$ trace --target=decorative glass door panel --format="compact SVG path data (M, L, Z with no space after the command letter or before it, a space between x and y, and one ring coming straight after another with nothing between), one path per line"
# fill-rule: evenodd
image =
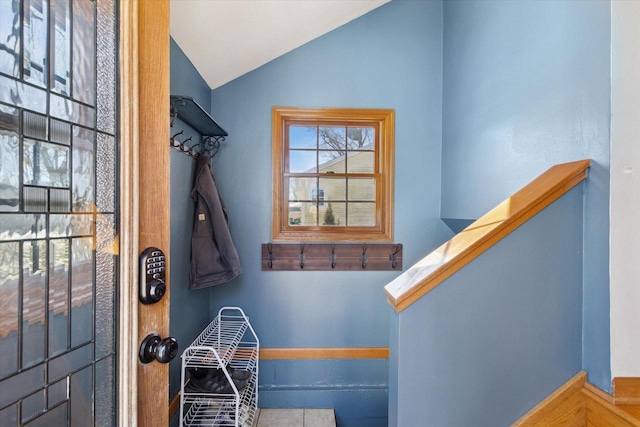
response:
M118 141L116 133L117 13L114 0L0 0L0 426L111 426L115 424L116 332L118 203L117 184Z

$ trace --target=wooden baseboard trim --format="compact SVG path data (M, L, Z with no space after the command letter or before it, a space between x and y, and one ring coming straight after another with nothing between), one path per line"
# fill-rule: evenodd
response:
M389 355L389 348L385 347L378 347L374 348L260 348L260 360L293 360L326 359L388 359Z
M586 372L581 371L560 387L518 420L511 426L520 427L573 426L590 426L640 427L639 411L635 411L636 406L630 406L614 405L615 397L609 394L588 382ZM633 388L623 381L619 383L623 391Z
M612 392L615 405L640 405L640 377L617 377L612 380Z
M612 397L607 398L603 395L609 395L596 387L584 387L581 391L586 403L588 426L605 426L628 427L640 427L640 420L627 412L623 410L621 406L617 406L611 403ZM595 391L597 388L600 392Z
M610 394L604 391L598 387L588 382L586 383L585 384L584 389L603 400L610 404L614 404L614 397Z
M513 424L512 427L530 427L535 426L548 425L549 420L568 417L581 421L580 418L584 419L586 426L586 407L580 392L586 383L587 375L585 371L581 371L547 397Z
M260 360L303 360L326 359L389 359L389 347L367 347L365 348L261 348L259 354ZM180 405L180 394L179 392L170 400L169 411L169 419L171 419L179 409Z
M180 407L180 392L178 392L171 400L169 406L169 421L172 421L171 420Z

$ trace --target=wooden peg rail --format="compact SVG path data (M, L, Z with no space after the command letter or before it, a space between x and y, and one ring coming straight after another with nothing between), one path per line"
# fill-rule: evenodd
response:
M262 245L262 271L364 271L368 270L373 271L393 270L402 271L402 244L391 243L387 244L377 244L355 243L345 244L323 243L306 243L302 242L294 244L267 243Z

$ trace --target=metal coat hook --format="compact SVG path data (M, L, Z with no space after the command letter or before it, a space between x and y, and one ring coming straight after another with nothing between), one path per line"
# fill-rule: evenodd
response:
M271 269L273 268L273 261L274 259L272 251L272 245L270 241L267 245L268 255L268 268Z
M391 265L393 269L396 269L397 267L397 254L399 253L400 249L400 245L397 245L394 252L391 255L390 253L389 260L391 261Z
M367 248L366 243L364 243L362 249L363 249L362 254L360 257L360 259L362 263L362 269L365 269L367 264L367 259L366 252Z
M335 269L336 263L335 244L336 243L332 243L331 246L331 256L330 254L331 268L334 269Z
M179 146L175 144L175 138L178 136L183 134L184 132L185 131L181 130L170 138L172 145L173 146Z
M298 257L300 268L303 269L304 267L304 263L305 257L304 252L305 246L304 242L300 242L300 253Z
M192 156L195 157L194 153L192 149L186 145L186 143L193 139L190 137L185 140L181 142L181 141L176 140L176 137L185 133L181 130L170 138L170 142L171 146L179 150L180 151Z
M170 104L170 126L173 127L178 114L177 113L177 109L172 101Z

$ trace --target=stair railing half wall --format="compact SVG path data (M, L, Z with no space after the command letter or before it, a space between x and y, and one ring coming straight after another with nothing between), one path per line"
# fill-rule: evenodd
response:
M456 235L447 242L418 262L384 287L389 304L399 313L430 291L525 222L544 209L587 177L587 170L590 166L590 160L587 159L553 166L537 178Z

